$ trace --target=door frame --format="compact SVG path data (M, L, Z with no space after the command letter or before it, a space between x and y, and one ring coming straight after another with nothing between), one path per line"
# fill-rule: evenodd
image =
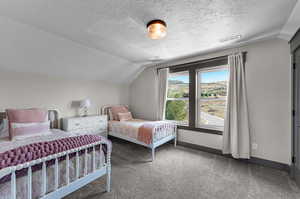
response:
M300 161L300 157L296 157L295 151L297 147L295 144L296 142L297 134L297 130L296 132L297 125L296 121L299 119L295 113L296 113L296 100L295 102L296 97L295 95L298 88L297 87L297 78L300 78L300 71L298 71L297 70L298 74L296 74L296 62L295 57L294 55L296 51L300 49L300 28L293 37L289 43L290 43L291 52L292 76L292 155L291 174L292 178L294 178L299 186L300 186L300 168L296 168L296 162ZM299 147L300 143L297 143L298 147Z

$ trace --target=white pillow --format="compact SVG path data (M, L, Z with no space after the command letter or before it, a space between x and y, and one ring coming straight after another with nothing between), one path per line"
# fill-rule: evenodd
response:
M9 124L7 119L3 119L1 123L0 124L0 139L3 138L8 138L9 136L9 129L8 124Z
M13 139L20 139L28 137L41 136L52 134L50 130L50 121L45 121L47 122L29 123L11 123L11 129L13 133Z
M118 113L118 116L121 122L124 121L128 121L133 119L132 116L131 112L126 112L128 113Z

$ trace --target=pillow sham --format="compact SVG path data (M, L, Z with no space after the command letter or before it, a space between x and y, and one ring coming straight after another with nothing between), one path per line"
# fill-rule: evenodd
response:
M40 136L47 135L51 134L50 129L50 121L46 121L48 122L29 123L11 123L11 129L13 133L13 140L18 139L35 136Z
M118 114L119 113L125 113L129 112L128 108L125 106L112 106L110 109L112 114L113 120L117 120L118 121L120 120Z
M12 141L13 136L14 136L12 131L11 128L11 124L14 123L31 123L44 122L48 120L48 112L45 110L36 108L33 108L29 109L7 109L6 112L8 117L9 125L9 136Z
M120 121L126 121L134 119L132 117L132 116L131 112L128 112L124 113L118 113L118 118L119 116Z

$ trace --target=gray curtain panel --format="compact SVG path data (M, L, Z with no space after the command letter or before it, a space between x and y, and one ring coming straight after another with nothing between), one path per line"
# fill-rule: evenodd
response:
M246 90L245 71L243 57L242 53L235 53L237 54L229 55L228 59L230 74L228 89L227 109L223 137L223 154L231 154L234 158L249 159L250 157L250 134L248 116L248 111Z
M159 120L164 120L166 104L167 94L168 84L168 80L169 68L164 68L159 70L158 71L158 101L157 118Z

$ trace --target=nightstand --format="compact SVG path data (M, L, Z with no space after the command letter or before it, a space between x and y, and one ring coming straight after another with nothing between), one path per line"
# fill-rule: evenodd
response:
M107 137L107 115L99 115L95 116L77 117L63 118L63 130L70 132L78 133L95 134L99 134L105 137Z

